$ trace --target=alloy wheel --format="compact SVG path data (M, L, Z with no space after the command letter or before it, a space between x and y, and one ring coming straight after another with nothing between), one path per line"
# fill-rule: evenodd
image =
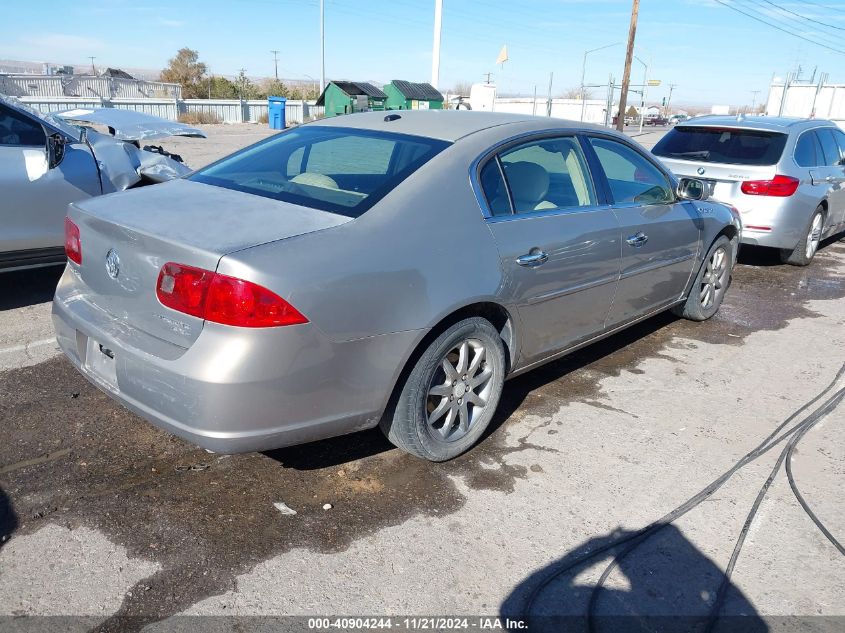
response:
M428 427L432 437L441 441L453 442L465 436L483 413L488 405L494 381L494 365L486 361L487 351L483 341L472 338L468 338L455 344L442 359L429 385L426 400L426 408Z
M712 307L717 298L717 296L724 286L726 281L727 263L727 253L725 247L720 247L713 252L707 263L705 271L701 281L700 292L700 300L702 308L706 310Z
M822 231L823 217L821 213L817 213L814 217L807 238L805 254L807 259L811 259L817 251L821 236Z

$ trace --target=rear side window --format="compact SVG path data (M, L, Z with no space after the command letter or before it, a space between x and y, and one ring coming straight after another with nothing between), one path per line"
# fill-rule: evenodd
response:
M833 135L832 129L816 129L816 133L822 146L824 161L822 164L831 166L840 164L841 157L838 145Z
M656 145L652 151L657 156L700 162L746 165L774 165L779 161L785 147L787 136L781 133L742 129L683 126L675 128L667 133Z
M568 209L595 205L592 183L578 141L571 137L563 137L532 141L509 149L501 154L501 161L516 213L527 213L555 209Z
M0 105L0 145L25 146L36 146L42 148L46 146L46 136L42 126L23 115L7 107Z
M270 138L221 160L193 174L191 180L353 217L358 217L425 163L448 146L448 142L427 138L357 129L323 126L304 126Z
M794 155L796 163L802 167L812 167L822 164L821 159L821 148L818 143L815 133L811 131L801 134L796 144Z
M497 158L493 158L487 162L480 172L480 182L492 216L503 216L512 214L511 207L506 186L503 179Z

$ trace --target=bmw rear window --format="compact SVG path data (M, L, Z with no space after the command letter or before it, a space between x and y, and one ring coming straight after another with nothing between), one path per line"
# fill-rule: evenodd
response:
M270 138L221 160L191 175L191 180L357 218L420 167L450 144L436 139L358 129L315 125L300 127Z
M776 164L780 159L788 137L781 133L744 129L684 126L675 128L667 133L655 146L651 153L661 157L699 162L762 166Z

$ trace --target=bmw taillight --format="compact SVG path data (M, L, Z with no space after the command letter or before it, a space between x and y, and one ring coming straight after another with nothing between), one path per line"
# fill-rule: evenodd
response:
M289 303L271 291L255 283L195 267L171 262L164 265L159 274L156 291L159 301L168 308L213 322L240 327L273 327L308 323L307 319Z
M68 259L80 266L82 262L82 255L80 233L78 226L69 218L65 216L64 230L65 228L65 252Z
M741 185L741 192L748 195L754 195L780 197L789 197L795 193L800 183L798 179L789 176L781 175L777 175L771 180L756 180L744 181Z

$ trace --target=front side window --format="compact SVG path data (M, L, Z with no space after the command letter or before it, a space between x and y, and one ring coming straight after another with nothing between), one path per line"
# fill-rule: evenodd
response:
M674 202L674 197L670 181L658 168L636 150L616 141L600 138L590 138L590 142L605 173L612 196L615 203L657 204Z
M29 118L7 107L0 105L0 145L25 146L34 146L44 148L46 144L46 136L42 126Z
M357 129L323 126L304 126L268 139L234 154L195 173L188 179L213 185L357 218L420 167L448 146L448 142L427 138Z
M516 214L556 209L570 209L595 205L593 186L578 141L570 137L532 141L509 149L499 155Z

